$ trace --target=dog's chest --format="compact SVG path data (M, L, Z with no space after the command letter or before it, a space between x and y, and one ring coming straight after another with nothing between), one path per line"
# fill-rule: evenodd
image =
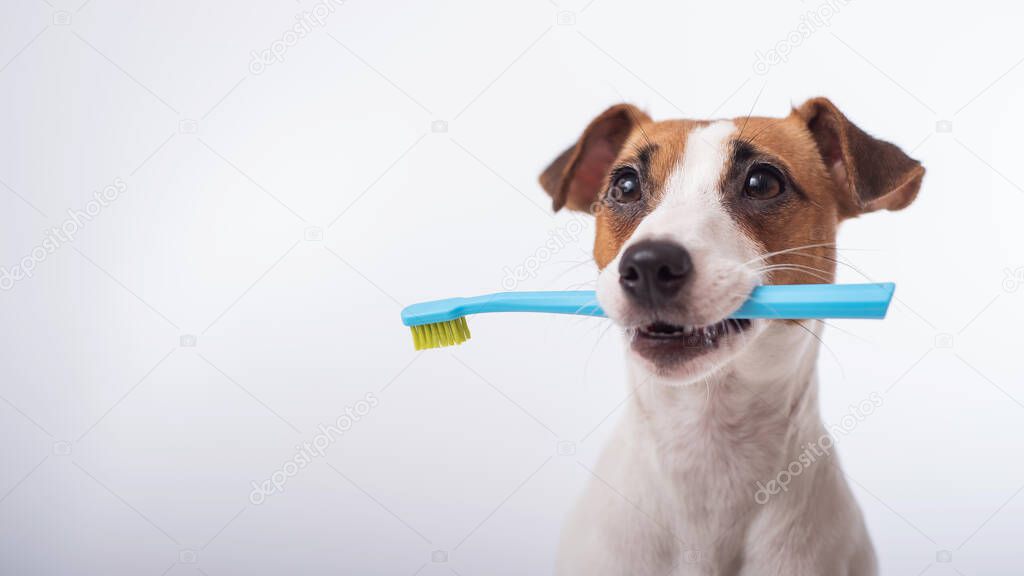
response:
M788 407L737 385L719 382L706 389L677 389L655 388L640 397L642 417L659 474L666 485L665 504L677 510L680 528L688 532L722 535L753 507L756 482L770 476L779 465L790 428Z

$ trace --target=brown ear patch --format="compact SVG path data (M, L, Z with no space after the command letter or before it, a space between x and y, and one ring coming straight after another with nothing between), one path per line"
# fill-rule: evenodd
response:
M871 136L852 123L827 98L815 98L806 102L793 112L802 118L817 144L821 157L843 195L838 201L844 216L848 217L880 209L899 210L909 205L916 198L926 170L918 161L910 157L894 144Z
M544 190L553 198L553 209L557 212L565 203L565 198L560 197L561 189L561 184L570 163L576 155L576 144L565 150L554 160L548 166L539 177L539 182Z
M650 117L632 105L620 104L606 110L589 124L575 145L562 152L543 172L539 178L540 184L552 198L553 209L557 211L564 206L574 210L588 211L602 191L609 170L632 131L642 123L650 122Z

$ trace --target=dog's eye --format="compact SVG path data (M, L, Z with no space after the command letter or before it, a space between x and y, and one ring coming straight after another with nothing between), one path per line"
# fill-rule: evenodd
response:
M752 168L747 175L744 185L744 194L748 197L757 200L766 200L774 198L778 196L785 191L785 186L783 178L776 168L766 165L757 165Z
M612 187L609 193L610 197L615 201L621 203L629 203L637 200L640 196L640 189L639 177L635 170L631 168L625 168L620 170L613 175Z

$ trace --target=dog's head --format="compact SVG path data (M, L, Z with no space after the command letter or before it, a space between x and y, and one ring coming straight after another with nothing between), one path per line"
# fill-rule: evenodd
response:
M553 199L553 207L589 211L597 217L594 256L600 269L597 297L611 319L626 330L633 353L654 372L681 381L694 381L730 360L770 325L768 321L727 320L758 284L832 283L836 265L834 243L839 222L878 209L899 210L910 204L918 193L925 169L893 144L872 137L853 124L826 98L811 99L782 119L754 117L712 121L675 120L655 122L638 108L624 104L613 106L593 120L575 144L564 152L541 174L540 182Z

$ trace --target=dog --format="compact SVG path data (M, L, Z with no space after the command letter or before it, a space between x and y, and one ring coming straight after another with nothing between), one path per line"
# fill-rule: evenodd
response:
M561 575L868 575L877 573L877 560L859 508L833 454L819 447L828 436L818 409L816 363L823 324L819 321L727 319L758 284L833 283L837 264L835 240L839 223L870 211L905 209L918 194L926 169L899 148L858 128L828 99L814 97L781 118L750 117L710 121L679 120L655 121L634 105L617 104L596 117L577 140L545 169L539 180L556 209L589 211L597 218L593 255L599 268L596 294L607 315L626 334L630 395L624 415L593 470L589 485L564 527L556 570ZM796 461L801 469L785 490L769 495L762 487Z

